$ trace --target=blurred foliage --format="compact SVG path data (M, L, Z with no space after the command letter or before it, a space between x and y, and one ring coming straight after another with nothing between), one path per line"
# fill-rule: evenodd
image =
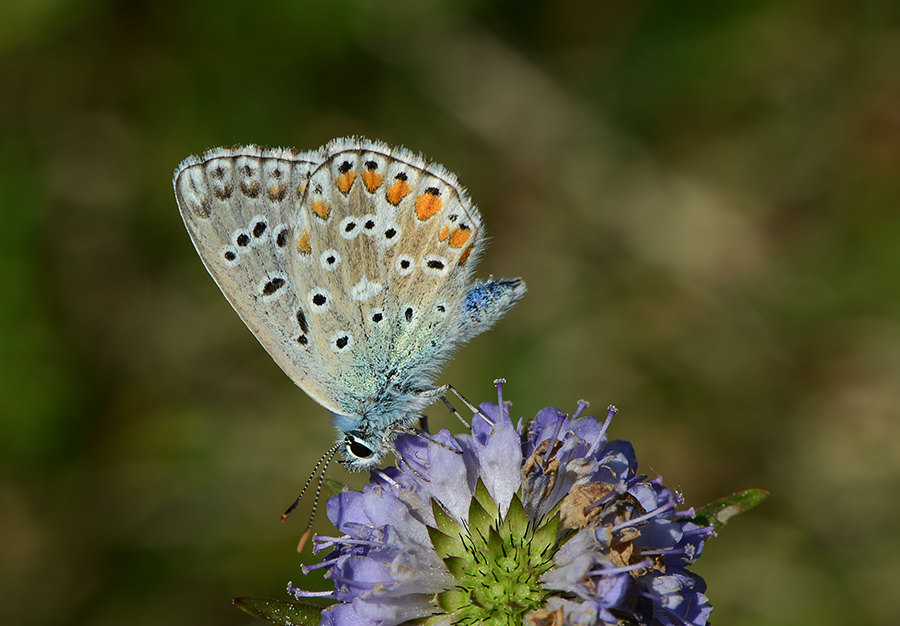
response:
M251 619L230 605L232 596L276 596L290 579L311 589L325 582L301 576L295 547L311 504L282 526L277 520L334 434L327 414L281 374L223 299L196 256L177 212L169 179L182 158L214 146L248 142L311 149L337 136L360 134L419 150L457 173L481 208L493 240L479 272L525 277L531 292L496 328L461 350L442 376L476 401L493 398L492 378L504 376L515 411L528 417L548 404L571 410L579 398L622 409L612 435L632 440L647 473L660 473L695 505L749 486L772 491L766 504L732 522L699 562L719 624L895 624L900 552L900 403L900 3L884 1L834 2L787 0L749 3L580 0L327 0L199 3L188 0L8 0L0 5L0 200L6 220L0 255L0 577L7 599L0 610L2 624L242 624ZM431 427L457 427L440 407L434 408ZM330 532L321 513L315 528Z

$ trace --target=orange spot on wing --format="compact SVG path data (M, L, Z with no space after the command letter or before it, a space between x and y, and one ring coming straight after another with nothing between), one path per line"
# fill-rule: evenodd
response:
M470 256L473 249L474 244L470 244L462 253L459 258L458 263L460 265L464 265Z
M338 176L336 180L336 184L338 188L343 194L347 194L352 186L355 179L355 171L348 171Z
M388 188L386 192L386 200L392 205L397 206L402 199L410 192L410 185L404 180L398 180Z
M441 241L445 241L448 237L450 233L450 228L446 225L444 225L441 229L438 236L438 240Z
M424 221L430 218L440 211L442 204L441 198L437 195L429 193L424 193L417 198L416 205L416 214L419 220Z
M298 253L307 256L311 254L310 234L308 230L305 231L298 237L296 247Z
M283 200L286 195L287 187L284 183L280 183L272 186L268 190L268 196L271 201L279 201Z
M368 192L372 193L382 185L382 176L374 171L367 171L362 174L363 182Z
M311 209L314 215L326 222L329 219L331 211L330 207L321 199L314 199L311 204Z
M449 245L453 248L462 248L470 238L472 233L471 229L467 226L461 226L452 232L449 237Z

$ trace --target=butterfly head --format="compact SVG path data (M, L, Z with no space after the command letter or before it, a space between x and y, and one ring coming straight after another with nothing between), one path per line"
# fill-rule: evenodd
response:
M349 471L365 471L373 469L381 464L384 457L391 449L380 435L355 430L345 433L344 446L345 457L341 462Z

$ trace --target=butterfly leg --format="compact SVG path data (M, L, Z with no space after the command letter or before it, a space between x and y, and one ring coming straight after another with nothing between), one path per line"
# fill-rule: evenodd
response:
M472 426L463 418L452 404L447 400L446 396L442 395L440 398L450 412L452 414L468 429Z
M396 453L394 450L398 468L401 464L406 466L413 474L424 482L429 484L430 480L423 475L401 455Z
M456 389L452 385L446 384L439 387L414 392L421 397L434 399L440 397L445 404L450 410L463 424L469 427L469 424L461 417L453 406L448 401L445 396L448 391L456 395L473 414L478 414L490 421L478 408L469 401Z
M398 466L401 464L406 466L412 473L426 483L431 482L427 477L423 475L411 464L407 458L397 452L396 448L391 444L392 451L394 452ZM428 442L434 444L457 454L462 455L463 451L448 445L431 437L428 433L419 431L410 433L426 440Z
M420 431L415 434L424 439L430 443L434 444L452 452L460 454L464 453L462 451L456 448L450 446L444 443L433 438L429 433L425 433Z
M451 392L461 400L467 408L474 414L477 414L489 422L493 421L477 407L474 405L454 387L448 384L443 386L444 389ZM445 403L449 405L449 403L443 395L442 397Z

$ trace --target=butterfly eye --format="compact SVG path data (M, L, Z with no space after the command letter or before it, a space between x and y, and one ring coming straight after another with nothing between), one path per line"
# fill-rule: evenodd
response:
M371 458L374 451L354 437L349 437L347 441L347 450L350 455L359 459L367 459Z

